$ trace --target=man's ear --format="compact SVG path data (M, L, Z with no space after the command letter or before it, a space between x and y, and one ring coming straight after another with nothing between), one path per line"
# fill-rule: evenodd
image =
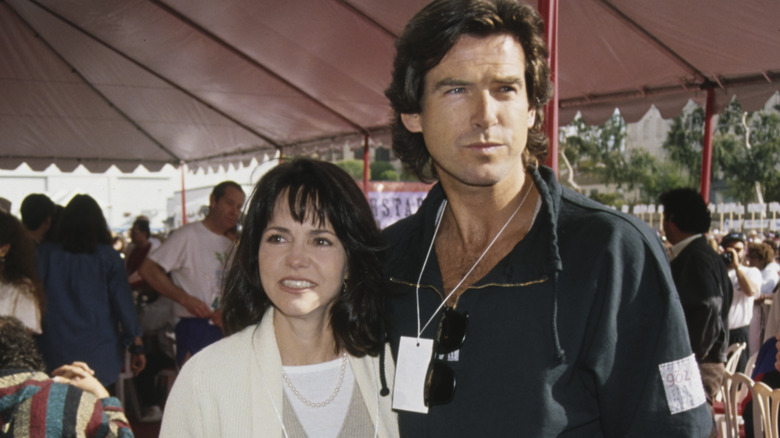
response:
M528 113L528 128L532 128L535 122L536 110L534 109L530 109Z
M411 113L413 114L401 113L401 120L408 131L415 133L422 133L422 126L421 126L419 113Z

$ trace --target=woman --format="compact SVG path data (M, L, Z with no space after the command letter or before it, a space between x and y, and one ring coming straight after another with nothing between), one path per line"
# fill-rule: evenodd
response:
M760 290L761 295L771 297L774 290L780 280L780 276L777 271L770 265L774 259L774 250L769 244L761 242L750 242L748 246L747 258L750 266L754 266L760 270L762 274L762 282Z
M748 245L748 256L749 264L761 270L762 275L761 296L765 298L774 298L768 312L763 338L763 342L775 336L780 329L780 299L774 297L773 292L777 286L780 279L779 273L772 268L772 264L774 257L774 252L771 246L766 243L753 242Z
M60 366L77 361L86 362L94 369L96 378L110 390L117 379L124 360L124 348L129 346L132 354L131 368L134 373L140 372L145 364L141 332L122 259L111 245L111 236L101 209L94 199L87 195L76 195L64 209L59 225L59 243L46 242L39 247L39 271L49 305L49 311L44 321L41 349L50 372Z
M16 317L35 334L41 334L41 321L45 305L44 295L35 264L35 249L34 242L25 231L20 221L6 212L0 211L0 315L8 315Z
M161 437L195 436L210 437L264 436L275 437L398 436L397 426L384 381L382 354L387 354L381 327L382 279L377 253L380 243L377 227L363 193L345 172L333 164L302 158L273 168L259 182L250 201L223 296L223 325L228 336L194 356L183 368L168 399L162 425Z

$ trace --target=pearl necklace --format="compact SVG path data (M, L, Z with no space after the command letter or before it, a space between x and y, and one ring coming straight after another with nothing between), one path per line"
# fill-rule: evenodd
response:
M337 396L342 386L345 374L347 362L347 355L345 352L342 356L342 361L339 378L338 382L332 394L323 402L313 402L306 399L294 385L288 375L282 370L282 375L283 379L295 396L304 404L309 407L315 408L324 407L330 404Z

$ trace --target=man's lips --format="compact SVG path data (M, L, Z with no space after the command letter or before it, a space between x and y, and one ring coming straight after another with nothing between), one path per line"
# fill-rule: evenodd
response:
M466 146L468 149L479 150L488 150L496 148L503 146L503 144L502 143L492 142L475 142L477 143L472 143Z

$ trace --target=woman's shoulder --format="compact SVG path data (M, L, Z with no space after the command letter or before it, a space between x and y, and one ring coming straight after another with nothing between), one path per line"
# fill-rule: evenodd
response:
M199 371L213 372L214 369L220 369L222 373L231 372L237 372L249 364L252 353L252 335L255 325L244 329L234 334L224 338L210 345L194 355L184 366L189 367Z

